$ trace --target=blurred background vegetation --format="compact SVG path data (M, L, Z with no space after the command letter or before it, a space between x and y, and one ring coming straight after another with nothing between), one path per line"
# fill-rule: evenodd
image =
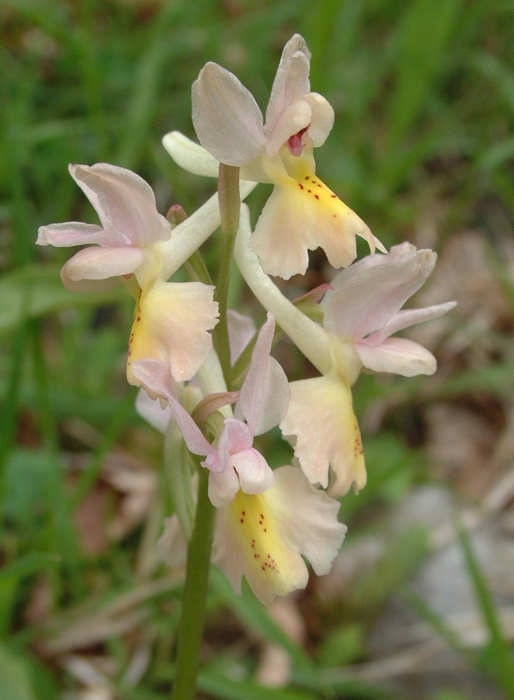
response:
M317 156L318 172L388 246L407 240L440 252L439 269L414 303L421 305L456 299L460 305L447 317L412 330L410 335L437 354L440 369L433 378L360 377L354 399L364 435L370 483L360 495L344 498L341 512L350 532L330 576L311 580L307 590L265 611L247 590L237 599L221 573L213 569L203 669L199 681L201 697L225 700L407 699L436 700L514 699L514 450L514 2L510 0L319 0L190 0L4 0L0 6L0 333L0 700L157 700L168 697L183 572L170 572L155 561L155 543L170 507L161 472L161 438L134 413L134 391L124 381L124 364L132 307L122 293L80 296L63 290L58 272L70 251L34 247L38 225L71 220L96 222L94 212L68 174L67 163L109 162L135 170L153 185L161 213L177 202L191 213L213 190L214 184L178 170L159 142L173 128L192 136L189 87L206 60L216 60L237 74L264 109L283 45L296 30L303 34L312 52L311 87L326 96L336 110L335 128ZM307 284L314 287L327 272L323 256L315 253ZM282 344L278 351L292 379L303 362ZM271 462L280 463L284 448L270 440ZM257 212L268 192L262 186L250 201Z

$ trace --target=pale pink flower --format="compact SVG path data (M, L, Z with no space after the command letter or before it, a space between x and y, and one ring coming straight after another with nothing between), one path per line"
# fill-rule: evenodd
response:
M208 332L217 322L217 304L213 300L213 288L198 282L174 283L166 281L219 225L218 199L213 198L189 218L172 230L169 223L157 210L153 191L143 179L127 169L104 163L91 166L70 165L70 174L89 199L100 219L101 226L75 222L40 227L37 243L41 245L67 246L88 245L67 261L61 271L62 282L70 290L80 292L108 290L124 282L136 299L136 306L130 338L127 377L130 383L138 384L131 367L136 359L147 357L168 363L175 380L189 380L205 360L212 346L212 338Z
M214 506L221 507L231 502L240 489L246 494L257 494L268 488L274 482L273 472L261 454L253 446L253 438L268 431L279 423L285 415L289 398L289 389L287 379L281 367L270 355L275 323L271 314L259 333L248 371L240 391L235 413L244 419L226 417L216 448L209 443L191 416L180 403L172 386L168 367L162 362L146 359L134 363L133 370L138 380L151 395L162 397L167 401L170 410L181 431L188 448L192 453L206 457L202 464L211 471L209 479L209 496Z
M192 89L193 123L200 142L208 154L176 132L167 135L163 141L165 148L179 164L195 173L217 176L216 161L242 168L241 178L273 183L275 187L261 214L251 240L252 249L258 254L265 272L288 279L292 275L305 272L308 265L308 251L322 247L332 265L337 268L349 265L356 257L355 234L365 237L373 252L376 245L382 247L361 219L350 209L316 176L313 148L323 144L332 128L334 119L333 109L324 97L311 91L309 79L310 53L302 37L296 33L285 46L273 85L264 123L263 116L253 96L232 73L212 62L205 65Z
M165 366L152 360L135 363L134 370L142 383L154 395L165 397L167 405L164 409L159 402L141 398L137 408L150 423L162 431L167 431L171 417L176 420L190 451L207 457L202 464L211 470L209 477L209 496L218 509L211 560L225 573L237 594L241 592L241 578L245 576L256 596L265 604L271 604L276 595L284 595L307 584L308 570L302 556L307 557L318 576L328 573L346 532L346 527L337 520L339 504L311 485L298 467L284 466L272 471L258 451L252 446L253 436L265 432L278 423L285 413L288 398L287 381L280 367L269 355L275 322L270 314L267 322L259 334L249 371L241 390L236 408L247 422L234 418L227 418L217 446L210 445L175 395ZM166 520L164 533L158 544L159 556L172 567L184 564L186 550L178 519L175 515Z
M405 302L421 287L433 270L437 255L429 250L416 251L415 247L407 243L394 247L388 255L369 256L338 274L332 282L333 289L325 295L323 327L308 318L284 297L262 269L248 245L250 224L247 218L241 223L235 250L236 261L245 279L261 303L274 314L281 327L323 376L291 383L291 398L286 416L280 425L285 436L290 436L295 448L295 453L309 481L329 488L330 495L337 497L346 493L351 486L357 491L366 484L366 473L359 429L352 407L351 388L362 368L411 376L436 372L436 360L430 352L413 341L389 336L416 323L440 316L455 306L454 302L418 309L400 310Z

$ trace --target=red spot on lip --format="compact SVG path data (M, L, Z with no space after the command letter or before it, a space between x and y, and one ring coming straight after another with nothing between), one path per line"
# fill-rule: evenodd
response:
M331 198L337 198L337 197L334 193L333 195L332 193Z
M301 188L303 191L304 187L301 183L298 183L300 188Z
M315 194L314 196L318 201L319 199L319 195Z
M311 193L311 191L309 188L308 191L307 189L308 193Z
M308 175L307 177L306 175L305 180L309 180L310 179Z

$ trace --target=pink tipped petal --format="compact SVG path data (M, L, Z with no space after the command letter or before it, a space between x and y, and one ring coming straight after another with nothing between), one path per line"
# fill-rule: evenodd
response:
M127 245L130 242L118 232L111 229L103 229L99 226L77 222L66 222L68 223L55 224L40 227L38 231L38 237L36 241L37 245L52 245L56 247L67 247L80 245L93 244L110 247L118 247Z
M302 100L298 100L285 109L277 120L272 132L270 132L266 146L267 157L271 158L277 154L280 149L287 141L290 137L307 128L311 122L312 111L309 102Z
M323 145L332 129L335 117L333 108L325 98L317 93L310 93L301 98L309 103L312 115L308 131L309 136L312 140L314 147L319 147Z
M263 150L265 143L262 114L255 100L251 94L233 74L215 63L209 62L204 67L192 87L192 117L195 130L202 146L220 162L240 167L253 161Z
M347 529L345 525L339 522L337 516L341 505L321 490L314 488L296 467L284 466L275 470L276 486L269 494L268 502L270 510L280 524L281 537L290 548L306 557L311 564L316 574L320 576L328 574L345 536Z
M163 434L166 432L173 417L169 406L162 408L160 399L152 399L144 389L140 387L136 400L135 405L137 413L153 427Z
M366 473L359 429L353 412L351 391L347 385L336 376L335 372L325 376L291 383L291 398L287 414L280 427L284 435L293 437L295 456L299 459L302 469L310 483L327 487L331 475L331 495L338 497L344 495L353 485L356 492L365 486L366 480Z
M135 245L145 245L169 239L171 230L169 224L164 217L157 212L154 193L149 185L141 177L127 169L105 163L99 163L92 166L74 165L69 168L72 176L84 192L96 210L104 228L113 228L128 239Z
M403 376L415 376L420 374L431 375L436 371L437 365L435 358L430 352L420 345L410 340L392 337L387 339L377 346L373 346L364 341L356 343L355 347L364 366L375 371L399 374Z
M276 123L285 109L298 99L310 92L309 72L311 55L304 40L300 35L296 34L289 41L284 48L271 91L270 98L266 113L266 133L270 134L275 128Z
M107 248L94 246L80 250L66 262L62 269L62 278L77 282L81 280L103 280L133 273L144 260L144 255L141 249L127 246L122 248Z
M178 382L191 379L205 360L212 346L212 336L207 332L217 324L218 306L213 300L213 288L199 282L179 283L157 282L148 289L142 292L135 314L129 346L129 360L127 366L127 376L129 383L135 383L131 370L132 362L147 357L159 360L170 365L172 377Z
M452 302L445 303L417 309L408 309L400 311L396 314L388 321L380 332L366 338L367 342L372 345L377 345L381 343L392 334L416 324L442 316L455 307L457 302Z
M248 344L254 336L256 332L256 328L254 320L250 317L239 313L235 310L229 309L227 312L227 319L231 359L231 363L234 364Z
M245 379L242 386L238 406L246 419L253 435L261 435L280 423L286 412L290 396L289 386L286 375L276 360L270 357L271 346L274 334L275 322L273 315L268 312L268 319L261 329L252 354L252 359Z
M360 340L368 334L382 329L387 322L398 312L408 298L421 287L433 270L437 255L431 251L423 250L406 259L389 263L383 262L358 273L340 277L337 284L338 288L333 294L325 311L324 326L327 332L345 339Z
M182 168L187 171L197 175L212 177L218 177L219 169L219 162L206 150L201 146L188 138L178 131L172 131L164 136L162 140L163 146L176 163Z
M231 463L238 475L241 490L247 494L258 494L269 488L274 482L274 475L263 456L255 448L247 448L231 456Z

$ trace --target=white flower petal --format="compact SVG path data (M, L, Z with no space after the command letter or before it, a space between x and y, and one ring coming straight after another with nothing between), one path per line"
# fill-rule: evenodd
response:
M366 483L366 473L359 428L353 411L351 391L348 386L333 373L326 376L291 382L291 399L287 414L280 426L284 436L293 436L294 450L302 469L310 483L327 487L331 478L330 490L334 497L342 496L353 486L356 491L362 489Z
M165 135L162 140L163 146L176 163L182 168L187 171L197 175L212 177L218 178L219 168L219 163L205 148L194 142L178 131L172 131Z
M154 193L149 185L138 175L127 169L105 163L98 163L92 166L78 165L69 165L69 172L84 192L94 207L105 229L112 228L124 236L135 245L144 245L169 239L171 230L170 226L164 217L157 212Z
M221 472L211 471L209 476L208 491L209 498L214 507L219 508L223 508L232 503L240 488L239 479L234 469L230 465Z
M132 362L144 358L156 359L169 365L173 378L177 381L185 381L191 379L205 360L212 346L212 336L207 332L217 324L218 306L213 300L213 287L198 282L176 283L157 282L147 290L143 290L135 313L129 346L129 360L127 364L127 376L129 383L139 385L131 370Z
M385 339L379 346L374 346L362 341L354 344L364 366L375 371L399 374L403 376L415 376L420 374L431 375L436 371L437 365L435 358L430 352L420 345L410 340L393 337Z
M312 113L311 122L309 126L308 133L313 142L314 147L319 147L324 144L333 126L335 116L333 108L325 98L317 93L310 93L301 98L310 104Z
M346 526L338 521L337 516L340 504L321 490L314 488L296 467L284 466L275 470L276 488L271 490L266 499L271 512L280 523L279 528L282 539L291 549L303 555L308 559L317 575L324 575L329 573L332 563L340 548L347 530Z
M269 488L274 482L274 474L264 458L256 449L250 447L233 454L230 461L237 473L239 480L241 490L247 494L258 494Z
M192 115L194 127L200 142L219 162L240 167L253 161L265 147L262 114L255 100L251 94L233 74L215 63L209 62L201 70L198 78L192 85Z
M84 280L105 280L112 277L132 274L143 261L145 254L138 248L132 247L114 248L98 247L94 246L80 250L66 262L61 271L61 277L65 286L69 287L68 281L77 282Z

